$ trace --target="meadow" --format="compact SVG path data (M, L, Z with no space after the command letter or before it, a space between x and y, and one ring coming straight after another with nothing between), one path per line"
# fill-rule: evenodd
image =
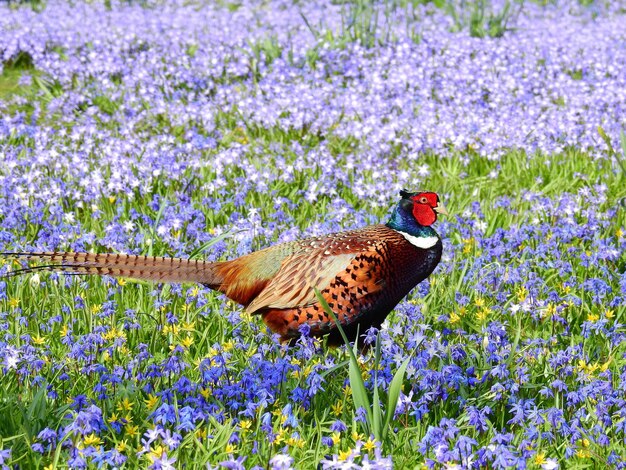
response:
M626 9L620 0L528 1L387 0L51 1L0 2L0 251L91 251L173 256L211 260L230 259L275 243L386 221L400 189L437 191L451 214L434 225L445 244L440 266L395 309L378 333L378 345L352 362L347 347L328 348L319 340L303 337L293 348L282 346L260 320L206 287L44 273L0 279L0 468L246 468L297 469L476 468L583 469L626 468L626 28ZM20 267L13 259L1 258L0 276Z

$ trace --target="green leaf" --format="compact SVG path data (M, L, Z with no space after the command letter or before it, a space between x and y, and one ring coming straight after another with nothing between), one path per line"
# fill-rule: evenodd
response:
M383 433L381 442L385 442L391 422L396 410L406 371L412 355L408 358L407 358L396 372L389 387L388 400L385 412L385 416L383 426Z
M354 350L350 346L349 341L339 321L318 289L314 288L315 295L325 311L335 323L346 346L350 357L349 372L350 385L352 390L353 400L356 408L363 407L366 411L366 417L367 428L368 435L371 431L373 420L372 411L363 378L360 369L356 355L356 345Z
M235 233L233 230L228 230L208 241L203 244L192 251L189 256L189 259L193 259L206 249L223 240L231 236Z
M382 429L383 422L381 406L379 397L378 378L378 370L380 362L381 352L380 336L378 334L376 344L374 370L374 381L373 386L374 390L373 394L372 413L373 420L372 421L372 430L375 438L381 442L384 430Z

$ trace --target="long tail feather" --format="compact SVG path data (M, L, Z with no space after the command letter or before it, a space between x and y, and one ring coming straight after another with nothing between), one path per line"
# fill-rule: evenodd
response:
M58 271L73 274L82 274L105 275L163 282L195 282L210 285L218 285L222 282L216 268L217 263L185 259L116 254L100 254L73 252L0 252L0 256L20 259L44 261L49 264L20 269L6 273L6 276L13 276L45 270L50 271Z

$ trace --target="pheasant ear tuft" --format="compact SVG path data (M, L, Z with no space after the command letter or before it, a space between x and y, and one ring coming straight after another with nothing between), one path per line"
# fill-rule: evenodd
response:
M400 196L404 199L409 199L417 193L407 191L406 189L402 189L401 191L400 189Z

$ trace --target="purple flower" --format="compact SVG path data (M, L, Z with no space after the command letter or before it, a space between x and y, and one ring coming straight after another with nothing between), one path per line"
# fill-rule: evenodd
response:
M167 453L164 452L160 457L155 457L150 467L148 468L155 470L175 470L176 466L172 465L176 462L176 458L172 457L173 458L168 458Z

